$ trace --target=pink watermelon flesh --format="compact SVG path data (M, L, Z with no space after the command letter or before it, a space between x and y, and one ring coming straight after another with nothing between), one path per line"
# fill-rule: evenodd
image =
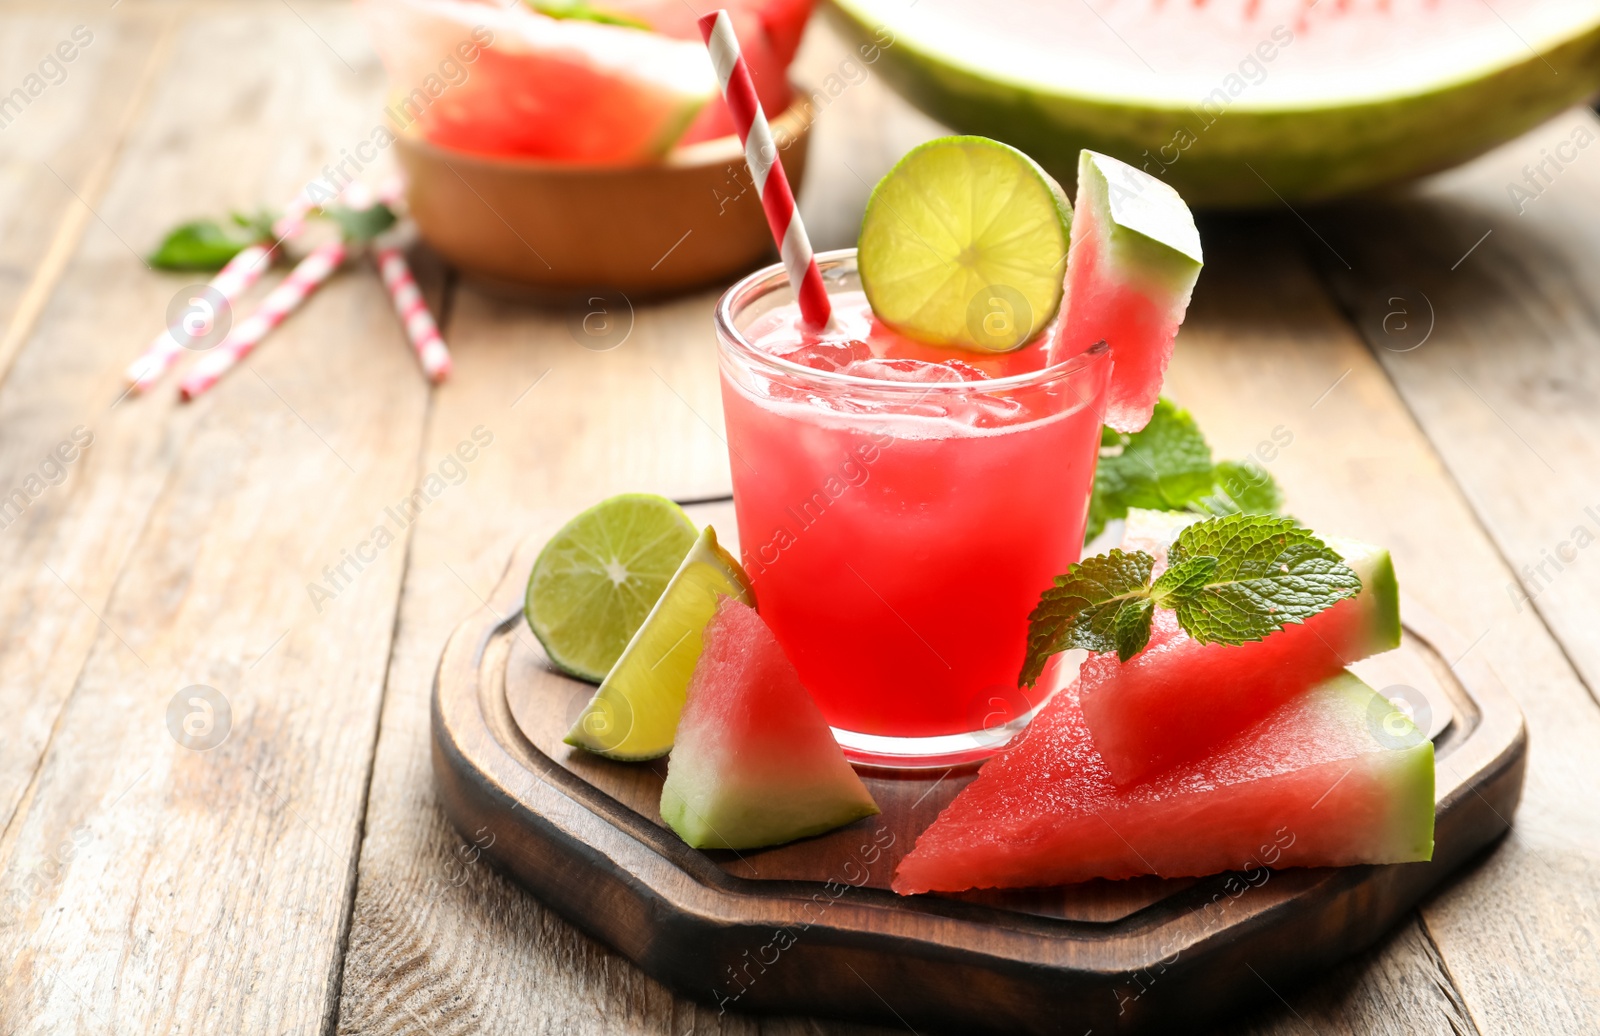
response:
M1296 699L1207 757L1126 789L1115 785L1085 726L1075 687L1056 695L1011 749L993 759L923 834L895 872L893 889L902 894L994 887L1029 887L1150 874L1174 878L1265 866L1324 866L1428 860L1432 854L1434 805L1432 744L1380 695L1346 672Z
M1187 206L1169 185L1122 162L1085 150L1081 156L1062 307L1051 348L1054 359L1075 356L1103 340L1110 345L1113 365L1103 422L1123 432L1137 431L1148 423L1160 393L1175 339L1203 261L1199 238Z
M391 117L440 147L484 155L549 159L590 164L626 164L651 160L666 152L719 90L701 42L578 19L557 19L537 14L521 4L454 2L450 0L361 0L359 5L392 87ZM477 48L475 61L464 62L457 48L471 48L488 33L492 43ZM448 81L441 68L458 69Z
M735 0L722 4L728 10L764 111L774 119L791 104L793 95L787 73L816 0ZM681 0L604 0L593 5L611 13L623 14L649 25L655 32L699 43L698 14ZM737 132L725 104L719 95L703 108L678 143L688 144L729 135Z
M1081 706L1096 746L1116 783L1129 784L1209 751L1295 697L1357 660L1398 646L1400 638L1398 590L1388 551L1354 541L1328 540L1362 580L1362 591L1301 623L1290 624L1260 641L1235 646L1197 643L1178 627L1173 611L1157 610L1148 648L1124 664L1115 653L1091 654L1080 670ZM1125 538L1124 549L1149 549L1147 543ZM1157 569L1165 568L1164 546L1159 551Z
M872 798L843 755L823 717L768 627L752 607L725 597L703 632L704 648L690 681L661 799L662 818L691 846L702 848L749 848L777 844L817 834L879 812Z

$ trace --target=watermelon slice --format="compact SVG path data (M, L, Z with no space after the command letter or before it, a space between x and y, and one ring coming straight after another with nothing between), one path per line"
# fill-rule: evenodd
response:
M826 831L880 811L842 753L828 726L772 633L754 609L732 598L723 598L703 633L703 649L689 685L661 799L661 816L688 844L697 848L749 848L777 844Z
M893 39L873 69L932 116L958 132L990 136L1022 148L1065 183L1085 147L1115 155L1171 182L1193 205L1270 206L1359 192L1455 165L1511 139L1600 91L1600 7L1590 0L1202 0L1180 3L1169 0L1021 0L984 4L963 0L834 0L848 34L864 44Z
M896 870L892 888L901 894L993 887L1027 887L1148 874L1175 877L1268 867L1324 866L1429 860L1432 856L1434 805L1433 745L1394 706L1354 676L1345 672L1290 702L1207 757L1130 788L1117 788L1091 740L1073 687L1057 694L1013 747L991 761L924 833Z
M519 3L472 3L449 0L359 0L358 4L389 77L393 95L388 114L390 125L413 129L438 146L479 154L540 158L590 164L625 164L651 160L666 152L719 90L702 43L584 19L546 17Z
M1311 686L1340 672L1347 664L1400 645L1398 588L1388 551L1355 541L1323 538L1361 578L1362 591L1301 623L1290 624L1260 641L1233 646L1197 643L1178 627L1174 612L1158 610L1147 649L1123 664L1114 653L1091 654L1080 669L1081 707L1099 752L1117 784L1132 783L1212 749ZM1158 570L1165 567L1166 546L1181 527L1198 516L1131 511L1123 548L1155 554Z
M764 111L772 118L784 111L794 98L787 73L816 0L719 0L719 5L728 10ZM696 10L681 0L590 0L594 8L648 25L653 31L701 44L697 18L711 8ZM736 133L733 121L720 95L704 107L678 143L689 144Z
M1110 345L1113 363L1103 423L1128 434L1143 428L1149 421L1161 391L1174 340L1202 265L1200 239L1188 207L1170 186L1122 162L1085 150L1080 157L1077 194L1065 279L1065 293L1051 348L1053 358L1077 356L1103 339Z

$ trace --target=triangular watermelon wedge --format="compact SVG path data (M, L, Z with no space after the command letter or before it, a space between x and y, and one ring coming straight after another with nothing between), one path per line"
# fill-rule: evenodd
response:
M1122 162L1087 150L1081 153L1062 308L1051 346L1052 359L1075 357L1102 340L1109 343L1113 364L1103 422L1126 434L1142 429L1149 421L1159 396L1178 330L1203 263L1199 235L1188 207L1170 185Z
M768 627L753 608L731 598L723 598L703 633L703 650L690 681L661 799L661 816L688 844L697 848L749 848L777 844L827 831L880 811L845 758L823 717Z
M892 888L902 894L994 887L1030 887L1150 874L1173 877L1272 867L1366 864L1427 860L1432 856L1434 807L1433 745L1389 701L1346 672L1283 707L1206 759L1178 767L1141 784L1119 789L1094 747L1077 701L1077 686L1058 693L1008 751L992 760L924 833L896 870Z
M1362 591L1303 621L1289 624L1261 640L1237 645L1200 644L1178 627L1174 611L1157 610L1147 648L1124 663L1115 652L1091 654L1080 669L1081 705L1098 750L1118 784L1133 783L1176 763L1203 755L1310 687L1337 674L1353 662L1400 646L1399 590L1388 550L1358 541L1324 537L1361 580ZM1157 558L1156 573L1165 569L1167 547L1194 515L1133 510L1129 516L1122 549L1144 551Z

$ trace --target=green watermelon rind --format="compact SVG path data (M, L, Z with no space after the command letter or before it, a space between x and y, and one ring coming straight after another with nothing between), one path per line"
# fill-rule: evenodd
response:
M659 132L652 140L651 147L647 153L648 157L663 157L676 146L700 113L714 98L715 93L702 96L686 95L677 113L664 121Z
M1369 753L1368 759L1386 761L1386 782L1393 811L1388 834L1389 857L1395 862L1414 862L1431 860L1434 848L1435 812L1435 745L1399 710L1387 721L1402 723L1410 730L1409 734L1390 735L1405 741L1416 741L1406 747L1379 744L1385 750ZM1350 713L1369 722L1379 701L1379 692L1347 670L1307 693L1337 694Z
M1078 160L1078 207L1093 207L1096 220L1105 230L1109 251L1117 269L1141 282L1147 291L1152 287L1186 305L1204 263L1199 238L1190 213L1182 198L1168 184L1115 159L1085 149ZM1113 185L1107 171L1120 171L1124 177L1131 171L1133 182L1127 186ZM1153 204L1139 206L1130 204L1147 191L1158 195ZM1163 228L1152 224L1151 218L1170 222Z
M769 797L737 807L737 812L729 813L731 799L719 799L715 808L724 829L741 831L743 837L725 838L689 806L684 795L664 786L660 809L663 821L690 847L698 849L750 849L787 843L825 833L881 811L871 802L842 802L835 811L818 815L814 822L796 826L783 819L793 813L795 808L803 809L815 795L799 789L790 798L794 805Z
M1508 141L1600 91L1600 20L1557 46L1495 69L1389 99L1320 106L1253 108L1241 102L1199 134L1195 114L1186 106L1053 92L964 65L900 33L889 47L876 34L884 28L862 0L831 0L829 18L855 43L874 46L883 55L874 68L896 89L924 111L960 132L992 136L1026 151L1065 183L1075 174L1079 151L1086 148L1132 160L1170 145L1181 130L1196 139L1166 170L1166 179L1194 206L1224 208L1262 207L1334 198L1412 179L1458 165Z
M1364 620L1361 624L1366 633L1363 658L1400 647L1402 634L1398 582L1389 550L1358 541L1336 537L1328 537L1324 540L1361 578L1362 590L1357 599L1361 605Z
M1436 782L1435 752L1433 742L1425 739L1417 748L1410 750L1408 765L1398 770L1395 783L1401 802L1417 802L1419 807L1412 813L1397 809L1391 837L1403 848L1395 854L1416 862L1432 860L1435 846L1435 808Z
M871 794L849 763L774 635L752 606L732 598L721 598L704 632L703 649L691 677L659 801L660 817L685 843L696 849L753 849L817 835L880 812Z

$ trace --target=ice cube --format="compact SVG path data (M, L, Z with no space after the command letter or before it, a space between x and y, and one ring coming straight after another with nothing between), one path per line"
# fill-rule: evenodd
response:
M959 359L950 359L952 360L941 361L941 365L948 367L958 373L963 381L971 381L990 380L990 375L975 365Z
M1023 404L1014 398L975 392L949 408L949 416L971 427L982 428L1000 427L1013 422L1023 415Z
M935 384L940 383L958 383L965 380L961 373L943 363L936 363L906 358L892 359L873 358L859 360L844 368L841 373L882 381Z
M805 342L781 352L773 352L779 358L822 371L837 372L853 363L870 359L871 351L865 342L853 340L828 340Z

